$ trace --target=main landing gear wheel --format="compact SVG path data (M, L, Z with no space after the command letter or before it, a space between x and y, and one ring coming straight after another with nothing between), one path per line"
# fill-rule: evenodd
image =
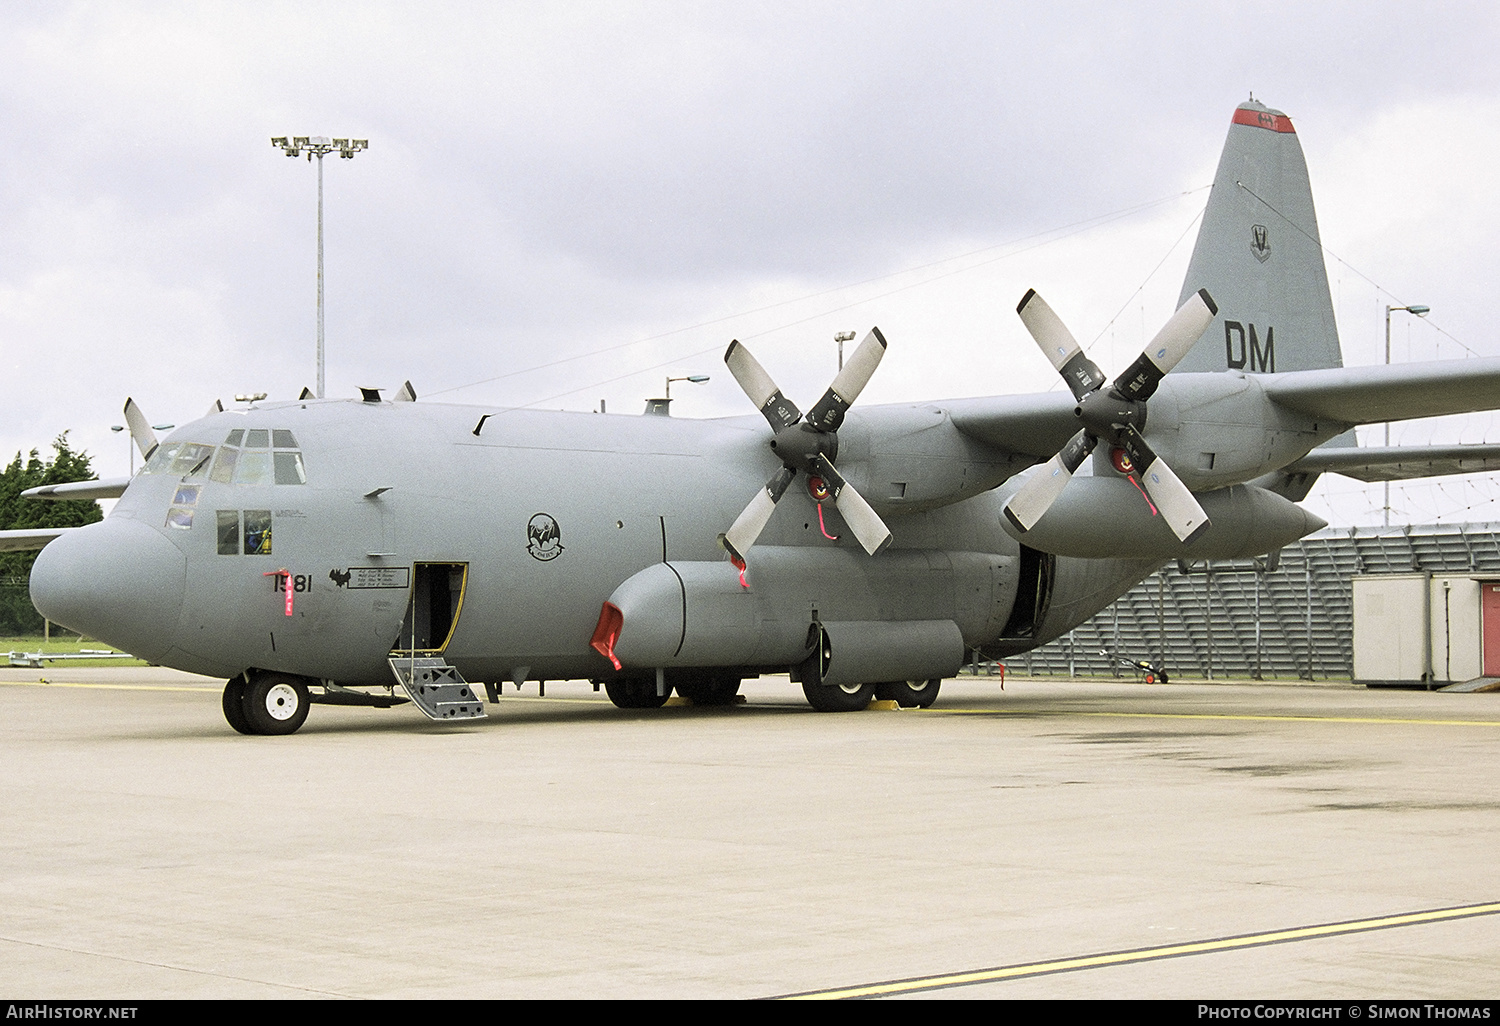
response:
M226 720L232 728L240 734L249 735L256 733L245 714L244 699L246 686L242 676L227 680L222 699L222 709Z
M266 735L289 735L298 730L306 720L310 699L305 685L295 678L280 674L265 674L255 677L244 689L243 712L253 732Z
M941 683L940 677L928 680L885 682L874 686L877 699L896 701L901 708L928 708L933 704L938 696Z
M821 712L839 712L858 711L866 708L874 696L876 686L872 684L827 685L808 683L804 683L803 688L805 696L814 709Z
M671 693L672 687L665 688L665 694L658 696L655 678L640 677L611 680L605 682L605 690L611 701L618 707L624 709L655 709L664 705Z
M677 681L675 687L678 694L687 699L695 706L724 706L732 704L739 692L742 680L738 675L714 674L704 674Z

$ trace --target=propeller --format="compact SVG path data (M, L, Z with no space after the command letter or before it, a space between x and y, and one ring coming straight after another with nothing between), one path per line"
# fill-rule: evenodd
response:
M842 476L832 462L837 454L837 432L850 408L877 368L888 345L877 327L866 336L824 394L805 417L793 402L787 399L747 348L733 340L723 356L727 367L776 434L770 444L784 464L752 499L720 541L739 565L772 516L777 504L800 470L809 477L809 487L818 499L831 498L859 542L873 556L890 544L891 532L862 496Z
M143 459L148 460L158 447L158 442L149 422L132 398L128 397L122 410L132 438L142 454Z
M1076 436L1013 495L1004 508L1005 515L1020 532L1028 531L1040 520L1102 438L1113 445L1112 461L1116 469L1133 479L1182 543L1190 543L1210 526L1209 519L1189 489L1143 439L1141 431L1146 421L1147 403L1166 374L1186 355L1215 317L1218 309L1206 289L1201 289L1179 308L1131 366L1107 387L1104 373L1084 352L1058 316L1034 290L1027 291L1016 311L1046 356L1067 383L1079 403L1075 411L1083 426Z

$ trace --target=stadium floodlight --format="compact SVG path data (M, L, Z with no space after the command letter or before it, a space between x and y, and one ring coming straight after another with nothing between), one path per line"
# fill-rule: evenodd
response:
M1418 304L1401 306L1385 305L1385 365L1391 364L1391 313L1397 311L1404 311L1416 316L1423 317L1430 313L1430 307ZM1389 528L1390 518L1390 481L1385 481L1384 489L1383 525ZM1384 443L1387 448L1390 444L1390 423L1386 422L1384 432Z
M352 159L355 153L368 148L368 139L332 139L321 136L311 137L279 137L272 137L271 143L293 159L305 151L310 163L316 155L318 167L317 252L317 335L316 358L316 397L322 399L325 394L324 275L323 215L323 156L337 151L342 159Z

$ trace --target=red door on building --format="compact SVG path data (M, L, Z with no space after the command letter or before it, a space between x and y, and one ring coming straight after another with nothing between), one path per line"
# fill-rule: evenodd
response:
M1483 676L1500 676L1500 582L1489 581L1481 583L1482 651Z

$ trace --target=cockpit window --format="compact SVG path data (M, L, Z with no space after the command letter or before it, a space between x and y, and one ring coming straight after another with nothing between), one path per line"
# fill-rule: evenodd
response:
M294 451L290 452L276 451L274 455L274 471L275 483L279 485L293 485L306 483L306 476L302 461L301 453Z
M202 473L213 453L213 446L196 443L183 443L173 459L169 473L176 474L186 474Z
M175 442L158 447L142 469L145 474L171 474L181 476L186 481L210 480L216 483L253 486L273 485L303 485L307 483L305 465L293 432L286 429L236 429L228 432L224 445L218 447L194 442Z
M142 470L143 474L164 473L168 471L183 443L168 443L159 446L147 461Z
M219 448L217 457L210 475L210 479L217 483L227 484L232 483L240 450L226 445ZM231 432L231 436L243 434L238 432Z
M267 485L273 483L272 461L270 451L247 449L241 451L235 473L233 483L240 485ZM251 431L252 436L257 432Z

